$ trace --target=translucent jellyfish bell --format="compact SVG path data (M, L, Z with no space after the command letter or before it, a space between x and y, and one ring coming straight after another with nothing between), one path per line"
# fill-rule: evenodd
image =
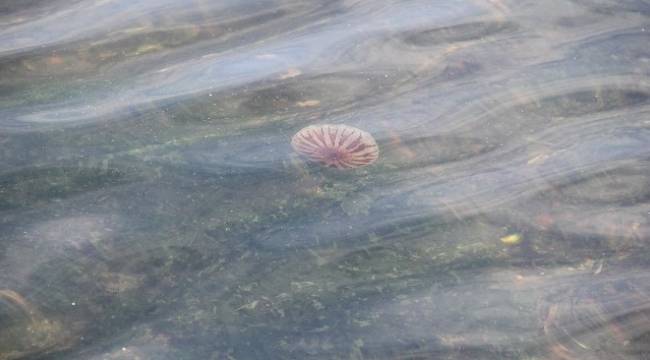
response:
M299 154L311 161L320 163L326 166L341 169L345 169L356 168L368 165L377 160L379 152L376 142L370 134L357 128L345 125L339 125L323 124L321 125L311 125L302 129L293 136L291 143L294 150Z

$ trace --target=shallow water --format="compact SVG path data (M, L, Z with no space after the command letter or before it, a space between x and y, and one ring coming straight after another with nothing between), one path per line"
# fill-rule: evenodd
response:
M0 3L0 360L24 359L646 359L650 350L650 33L650 4L643 0L512 1L508 0L382 1L358 0L167 0L29 1ZM372 133L380 147L379 161L369 166L342 172L306 162L291 150L290 137L304 126L323 123L346 124Z

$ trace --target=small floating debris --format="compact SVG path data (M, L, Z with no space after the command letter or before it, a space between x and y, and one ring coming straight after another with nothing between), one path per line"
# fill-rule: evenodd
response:
M284 80L296 77L302 74L302 70L301 72L299 69L293 68L289 68L286 73L282 74L280 77L281 80Z
M299 154L314 162L317 162L329 167L334 167L340 169L345 169L356 168L368 165L377 160L379 151L375 140L370 134L357 128L345 125L339 125L324 124L320 125L312 125L304 128L294 135L291 142L293 149Z
M320 105L320 102L321 101L312 99L312 100L299 101L295 103L296 106L302 108L311 107L315 107Z
M516 245L521 243L522 238L520 234L510 234L500 238L500 240L503 244L508 245Z

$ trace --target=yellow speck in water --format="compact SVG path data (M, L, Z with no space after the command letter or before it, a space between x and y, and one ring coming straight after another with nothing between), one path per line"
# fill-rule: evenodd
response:
M293 78L302 74L302 71L298 69L294 68L289 68L287 71L287 72L280 76L280 79L283 80Z
M500 240L503 244L508 245L516 245L520 243L522 239L521 235L519 234L511 234L500 238Z
M301 107L299 108L311 107L315 107L320 105L320 101L318 100L306 100L304 101L300 101L296 102L296 106Z
M135 55L139 55L152 52L163 50L163 47L159 44L146 44L139 47L135 50Z

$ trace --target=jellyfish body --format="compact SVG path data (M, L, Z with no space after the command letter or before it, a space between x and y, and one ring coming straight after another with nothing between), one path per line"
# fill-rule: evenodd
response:
M294 150L299 154L311 161L320 163L326 166L341 169L347 169L360 167L368 165L377 160L378 156L378 147L373 137L368 133L357 128L345 125L338 125L325 124L321 125L313 125L303 128L293 136L291 143Z

